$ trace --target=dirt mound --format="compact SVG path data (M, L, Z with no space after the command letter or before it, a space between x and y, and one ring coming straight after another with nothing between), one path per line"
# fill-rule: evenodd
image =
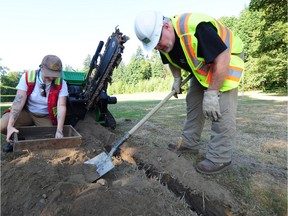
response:
M171 135L167 134L160 128L151 123L145 126L130 139L122 145L114 159L116 167L100 179L95 182L96 174L95 167L91 165L83 165L85 161L101 153L103 149L114 144L115 140L124 135L121 131L111 131L99 125L94 119L93 114L87 114L85 120L78 123L75 128L83 136L82 145L77 148L54 150L46 150L18 153L2 153L1 164L1 215L17 216L22 215L68 215L92 215L196 215L228 215L232 212L237 211L237 204L226 190L216 183L205 179L195 171L190 162L165 148L167 142L171 140ZM136 123L122 119L118 122L128 128ZM157 138L148 135L150 130L157 134Z

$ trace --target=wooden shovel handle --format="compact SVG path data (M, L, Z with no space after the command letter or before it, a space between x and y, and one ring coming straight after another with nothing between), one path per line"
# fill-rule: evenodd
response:
M146 122L149 118L165 104L176 92L173 90L160 102L144 117L129 131L122 137L122 139L117 142L113 147L109 153L110 156L112 156L118 147L124 143L130 136ZM193 74L191 72L181 83L181 87L185 84L192 78Z

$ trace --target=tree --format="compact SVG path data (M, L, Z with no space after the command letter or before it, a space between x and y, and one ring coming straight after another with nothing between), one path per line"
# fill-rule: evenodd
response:
M73 67L70 65L65 65L65 66L64 70L67 71L74 71Z
M157 50L153 50L152 53L152 55L150 59L151 66L152 72L152 77L156 77L165 78L167 75L167 71L165 69L160 56L158 51Z
M85 71L89 71L90 65L92 59L90 54L88 54L83 63L84 67L82 70Z
M121 61L117 68L115 68L113 72L112 79L113 82L117 82L122 80L125 73L125 64L122 62Z
M1 95L14 95L16 94L16 90L15 88L17 85L22 74L22 73L17 72L13 71L15 72L10 72L5 75L2 75L1 78Z
M286 24L287 18L287 2L283 0L276 0L272 1L268 0L252 0L249 6L249 10L254 14L259 14L260 22L259 20L260 25L253 30L257 32L254 38L259 44L254 44L254 48L251 52L251 63L253 63L253 72L257 78L259 87L265 90L271 90L280 88L287 91L287 32ZM246 19L246 24L250 23Z
M2 60L0 57L0 75L2 79L2 76L6 75L8 73L9 69L10 68L8 68L4 66L3 67L1 62Z
M133 54L130 61L125 70L125 72L122 80L126 83L129 84L135 84L139 82L141 80L150 79L150 78L152 75L151 66L149 60L148 60L144 57L143 52L140 46L138 46L138 47L135 54Z
M236 28L237 24L238 21L236 17L232 16L234 17L221 17L219 20L220 22L234 32L236 32Z
M264 25L262 25L260 33L258 37L261 42L259 46L259 51L264 52L274 50L280 48L283 52L287 52L287 36L287 30L286 26L287 18L287 0L273 0L275 1L267 0L252 0L250 4L250 11L261 11L262 13L261 20Z
M261 12L251 12L247 7L241 14L238 20L236 27L235 33L242 39L244 47L245 58L245 62L250 56L254 56L258 53L259 41L257 37L260 33L260 26L262 25L261 20Z

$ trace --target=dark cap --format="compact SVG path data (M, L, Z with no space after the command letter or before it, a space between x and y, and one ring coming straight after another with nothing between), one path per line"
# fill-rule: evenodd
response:
M48 55L44 57L40 66L42 72L45 77L62 77L62 63L59 57L58 57L54 55Z

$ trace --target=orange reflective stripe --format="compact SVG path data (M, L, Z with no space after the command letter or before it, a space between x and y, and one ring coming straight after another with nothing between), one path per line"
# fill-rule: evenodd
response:
M229 48L228 46L229 50L229 52L231 56L232 44L233 38L234 36L231 30L230 32L229 30L230 34L230 35L228 39L229 39Z
M244 69L239 67L233 66L229 66L230 69L234 69L233 70L242 72L243 70Z
M226 76L226 77L227 80L231 80L237 82L241 81L239 80L241 79L236 77L230 76Z
M220 30L219 33L220 38L224 41L223 38L224 40L224 31L222 27L221 29L221 25L217 20L216 23L218 28L216 28Z
M181 15L177 22L178 32L180 32L181 35L187 33L185 32L189 32L189 19L192 14L186 14L188 13ZM186 35L180 38L185 46L186 51L191 59L195 59L195 55L194 50L189 47L189 44L192 48L192 39L191 35Z
M184 20L184 24L185 32L189 32L189 26L188 25L189 19L191 15L192 14L186 14L186 16Z
M180 19L178 19L176 23L176 30L178 35L181 35L180 28Z
M187 53L188 54L190 59L192 59L192 60L195 66L197 63L194 61L195 57L195 53L193 49L190 49L189 45L192 46L192 37L189 35L185 36L184 36L180 39L182 40L185 47L185 49Z
M192 48L193 44L193 39L192 35L188 34L189 35L185 35L185 33L189 32L189 20L192 14L190 13L191 14L185 13L187 14L182 14L177 21L177 29L176 31L182 35L184 35L179 39L181 40L185 50L189 57L192 61L195 68L196 70L200 62L196 57L196 55L194 49ZM206 75L207 73L201 71L200 74L202 74Z
M202 75L206 76L207 75L207 71L199 69L198 68L197 72Z
M222 40L225 41L226 41L227 35L227 31L225 27L224 29L221 25L220 27L222 30Z
M189 29L188 25L189 19L192 14L184 13L186 14L182 14L179 18L177 22L177 24L178 30L181 35L189 31Z
M212 69L211 69L207 76L206 81L209 85L210 82L212 77Z
M206 76L211 69L211 65L209 64L203 64L198 70L197 68L197 72L199 69L201 75L201 73Z
M241 77L243 69L237 67L229 66L228 76L225 78L227 79L235 81L239 81Z
M219 35L220 37L227 47L229 51L229 53L231 53L232 41L233 34L232 33L227 27L225 27L220 23L216 20L215 21L217 26L219 30Z

